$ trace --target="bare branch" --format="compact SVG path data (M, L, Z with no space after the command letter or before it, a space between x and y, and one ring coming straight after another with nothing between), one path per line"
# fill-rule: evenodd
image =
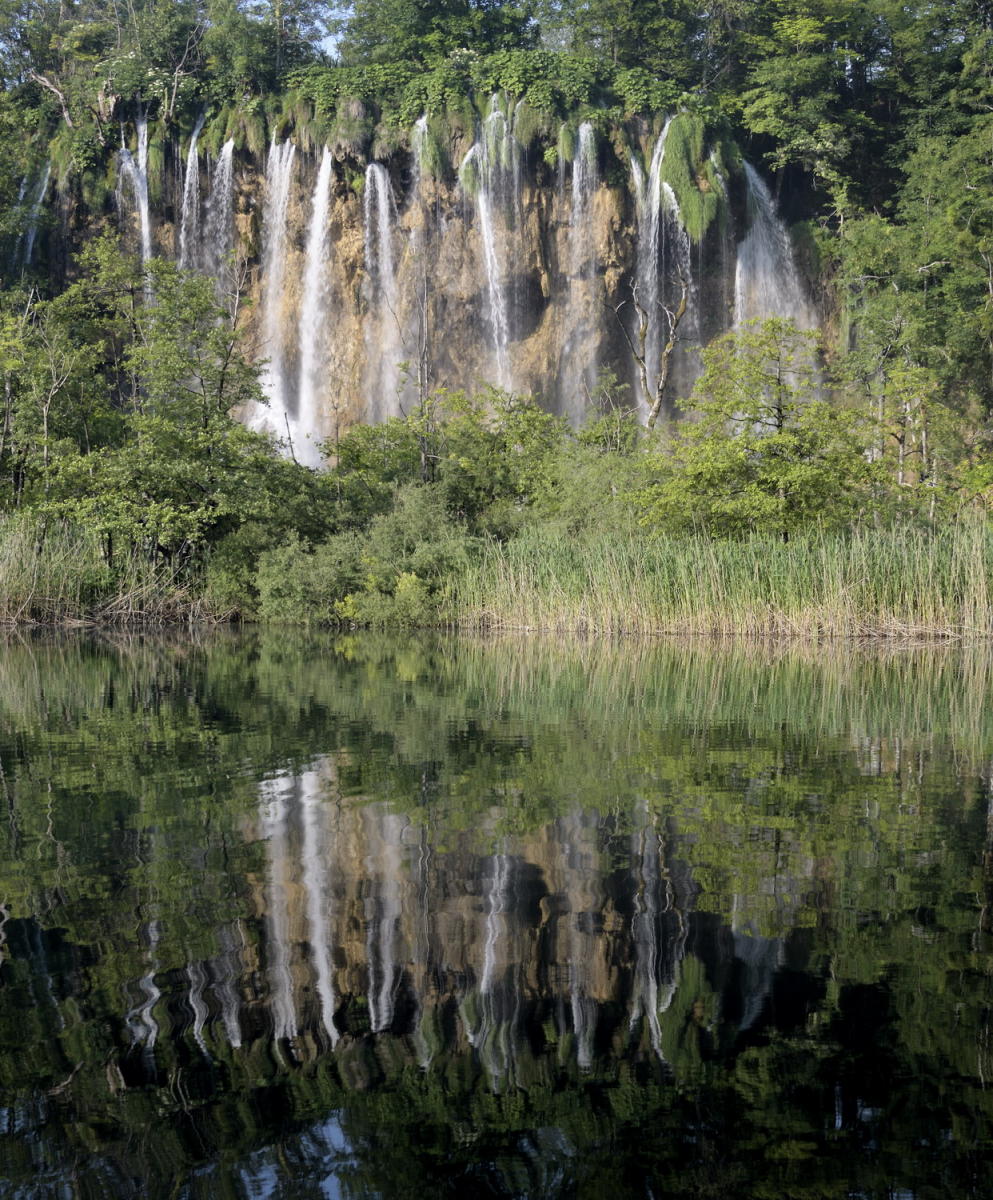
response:
M48 90L58 99L62 112L63 118L69 128L74 128L74 124L69 112L67 99L63 91L54 83L30 68L27 73L29 78Z
M687 310L689 289L687 279L681 274L679 280L681 292L679 303L675 311L664 308L669 327L669 335L667 341L660 354L659 371L654 400L647 421L647 428L653 429L661 409L669 377L672 357L676 345L678 327Z

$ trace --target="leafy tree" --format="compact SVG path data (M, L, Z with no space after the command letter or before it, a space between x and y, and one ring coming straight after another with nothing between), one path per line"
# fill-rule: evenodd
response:
M685 407L693 418L674 433L671 446L648 461L657 478L642 491L643 523L667 528L704 529L716 535L779 532L784 540L807 526L841 527L867 513L874 500L874 471L866 456L868 441L864 422L854 413L837 409L817 398L816 337L798 330L791 322L773 319L717 340L704 353L704 372Z
M339 52L343 63L390 62L400 59L437 62L458 50L480 54L534 44L535 33L528 5L505 4L489 0L447 0L427 6L414 0L355 0L339 26L341 34Z

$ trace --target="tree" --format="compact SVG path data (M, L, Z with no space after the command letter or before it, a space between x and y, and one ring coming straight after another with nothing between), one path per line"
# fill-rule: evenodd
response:
M354 0L345 18L339 23L341 60L348 64L405 60L437 62L456 50L467 49L483 54L502 49L520 48L534 44L536 33L528 4L503 4L490 0L446 0L428 5L412 0Z
M817 398L816 336L799 330L792 322L773 319L719 339L704 351L704 372L685 408L692 417L672 436L671 445L648 460L654 479L640 493L644 524L679 530L704 529L713 534L738 536L755 532L777 532L784 540L808 526L843 527L871 512L879 473L867 458L868 436L864 421L854 412L840 410Z

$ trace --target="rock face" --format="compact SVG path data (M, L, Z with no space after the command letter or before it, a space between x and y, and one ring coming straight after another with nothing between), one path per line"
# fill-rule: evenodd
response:
M603 370L630 390L620 398L649 407L635 356L644 349L651 389L668 331L666 309L674 309L685 280L689 306L680 326L666 405L688 393L699 370L699 347L737 322L768 315L791 316L804 326L816 322L793 267L789 240L761 179L751 168L727 174L714 167L694 181L694 203L717 191L720 215L689 235L676 193L665 179L667 121L658 137L634 139L626 158L585 123L573 136L572 161L554 170L517 140L514 109L505 110L495 101L471 142L464 134L445 149L453 169L437 170L427 147L426 121L413 130L410 147L363 166L347 150L307 152L274 140L263 161L225 149L215 162L189 149L177 162L173 210L150 217L157 248L219 278L221 287L242 279L252 352L261 361L269 408L246 418L292 440L297 457L318 462L317 444L357 421L376 421L407 412L433 388L476 389L487 383L535 395L543 405L577 424L597 408L597 381ZM132 220L132 234L146 235L146 225Z

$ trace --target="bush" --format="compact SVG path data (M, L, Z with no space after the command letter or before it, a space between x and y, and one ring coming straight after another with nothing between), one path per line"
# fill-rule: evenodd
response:
M258 596L258 616L265 621L305 624L335 621L337 614L337 605L360 584L363 574L361 547L356 535L343 532L313 549L294 537L281 546L270 549L260 557L254 586Z

